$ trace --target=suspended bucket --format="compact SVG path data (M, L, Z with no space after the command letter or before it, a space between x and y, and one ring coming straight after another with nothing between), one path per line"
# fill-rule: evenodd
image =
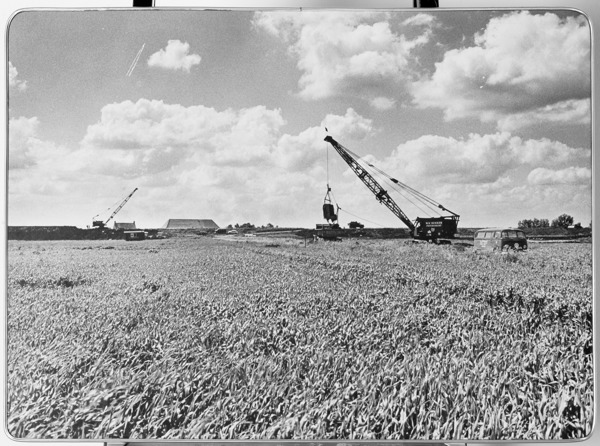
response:
M336 216L334 205L330 203L325 203L323 206L323 215L324 219L334 221L338 220L337 219L337 214Z

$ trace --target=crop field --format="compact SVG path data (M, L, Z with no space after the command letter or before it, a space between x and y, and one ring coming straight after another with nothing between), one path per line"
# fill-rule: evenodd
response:
M592 244L532 244L529 252L510 254L477 253L464 246L438 246L394 240L368 240L310 243L291 239L234 241L202 236L128 243L120 240L88 241L8 241L8 283L7 412L9 433L19 438L304 439L543 439L580 438L590 434L593 422L592 284Z

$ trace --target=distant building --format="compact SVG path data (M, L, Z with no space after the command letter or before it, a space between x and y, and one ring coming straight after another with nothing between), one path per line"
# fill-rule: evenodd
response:
M114 229L117 230L133 230L137 229L136 226L135 221L131 223L127 222L114 222Z
M215 230L219 228L219 227L213 220L209 219L169 219L162 227L162 229L194 229Z

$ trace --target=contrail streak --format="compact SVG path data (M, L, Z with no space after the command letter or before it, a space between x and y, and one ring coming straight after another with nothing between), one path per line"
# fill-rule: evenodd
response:
M126 76L131 76L132 73L135 68L144 49L145 45L145 43L144 43L136 55L129 68L127 72Z

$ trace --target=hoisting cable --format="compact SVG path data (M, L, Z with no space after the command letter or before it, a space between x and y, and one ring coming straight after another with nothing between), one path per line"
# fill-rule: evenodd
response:
M437 208L448 211L448 210L436 201L407 185L392 177L391 176L346 148L346 149L356 160L366 164L371 167L382 176L388 179L411 194L431 210L439 214L439 212ZM425 210L416 204L402 193L398 188L391 184L387 183L390 187L398 192L406 199L421 210L429 215Z
M100 212L95 216L92 218L95 219L101 215L105 215L104 216L102 219L103 221L106 216L105 214L110 212L110 211L118 206L118 204L123 200L121 199L117 199L114 203L105 210L104 210Z
M326 144L326 176L328 188L329 188L329 144Z
M362 217L345 210L346 209L339 208L339 210L356 218L362 221L365 221L380 227L382 228L386 227L385 226Z
M424 202L428 203L434 207L446 209L434 200L427 196L404 183L392 177L377 167L371 164L368 164L379 173L387 178L394 183L407 190L417 197L418 197Z
M374 165L365 160L365 159L354 153L348 149L345 149L358 160L366 164L372 168L381 175L387 178L397 185L405 189L412 194L423 201L426 202L435 207L437 207L439 204L432 199L419 192L407 185L392 177Z
M400 189L395 185L388 182L386 178L393 180L390 176L362 158L348 150L349 153L354 156L357 161L367 165L371 167L378 172L384 177L383 181L388 186L395 191L400 195L407 201L417 208L422 212L431 217L431 213L415 202L410 198ZM411 194L416 198L431 211L439 213L437 210L414 194ZM397 184L396 180L391 182ZM408 189L406 192L411 193Z
M385 181L388 186L402 196L406 200L422 212L431 217L431 214L421 206L413 201L407 196L397 187ZM361 164L362 169L370 170L365 168L364 163L378 170L376 167L369 163L361 157L345 147L342 148L358 163ZM430 208L430 211L437 212L437 210L420 200L422 204ZM388 174L383 173L384 178L390 178ZM415 198L419 199L418 197Z
M330 193L332 199L335 204L338 211L343 211L343 212L363 221L365 221L380 227L384 229L385 226L371 220L367 219L363 217L350 212L345 209L342 209L338 204L334 196L333 192L329 189L329 195Z
M326 199L329 198L329 202L332 203L334 203L336 207L336 218L339 213L340 208L341 209L328 183L328 191L326 197Z

